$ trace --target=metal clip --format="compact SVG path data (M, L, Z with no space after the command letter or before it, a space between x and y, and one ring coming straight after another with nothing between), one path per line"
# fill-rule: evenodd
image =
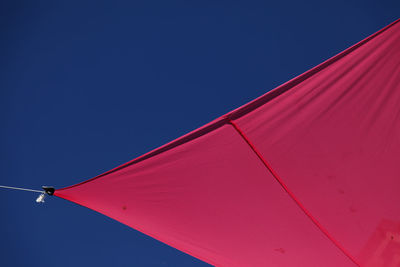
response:
M37 197L36 202L39 203L43 203L45 202L45 198L47 195L51 196L53 195L55 191L54 187L48 186L42 186L43 191L44 189L43 193L42 193Z
M46 193L43 193L39 195L36 200L37 203L44 203L45 201L44 200L46 195L44 194Z

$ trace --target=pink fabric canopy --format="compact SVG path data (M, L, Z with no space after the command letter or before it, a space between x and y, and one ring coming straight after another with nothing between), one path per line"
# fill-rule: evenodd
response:
M123 165L82 183L56 191L55 195L97 211L204 261L217 266L400 266L400 23L397 21L318 66L245 105L182 137Z

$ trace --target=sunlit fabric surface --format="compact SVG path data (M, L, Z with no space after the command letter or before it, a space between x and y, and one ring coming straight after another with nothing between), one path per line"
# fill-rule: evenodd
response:
M206 262L219 266L400 266L400 23L395 22L382 30L316 67L259 98L166 145L115 169L79 184L55 191L55 195L95 210Z

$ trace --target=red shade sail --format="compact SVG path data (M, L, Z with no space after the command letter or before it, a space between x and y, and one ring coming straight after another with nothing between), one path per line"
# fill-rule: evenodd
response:
M396 22L309 71L251 102L195 131L119 167L82 183L56 191L55 195L95 210L204 261L220 266L400 266L400 23Z

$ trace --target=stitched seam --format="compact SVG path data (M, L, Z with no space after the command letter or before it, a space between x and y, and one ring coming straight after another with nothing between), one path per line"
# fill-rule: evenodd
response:
M290 197L297 205L306 215L328 239L332 241L336 247L340 250L354 263L358 266L361 267L361 266L351 254L335 239L333 237L318 221L305 207L300 201L287 186L271 166L263 157L254 145L245 134L238 126L235 122L230 119L231 118L226 117L227 120L245 141L257 156L261 160L263 164L269 171L275 179L281 186Z

